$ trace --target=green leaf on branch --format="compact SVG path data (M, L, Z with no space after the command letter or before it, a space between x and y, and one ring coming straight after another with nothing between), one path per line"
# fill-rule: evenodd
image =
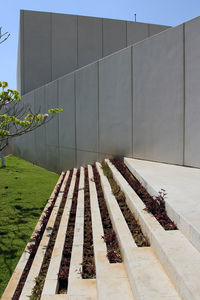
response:
M31 107L29 106L18 105L18 102L22 100L19 94L19 91L8 89L8 83L4 81L0 81L0 112L3 108L4 113L0 115L0 152L8 145L8 139L27 133L41 126L51 120L54 116L54 115L59 113L64 110L60 108L53 108L49 109L47 113L41 114L43 113L38 112L34 114L31 110Z

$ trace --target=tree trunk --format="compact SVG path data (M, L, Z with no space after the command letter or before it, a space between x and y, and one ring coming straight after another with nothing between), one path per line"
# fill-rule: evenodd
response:
M1 165L2 168L5 168L6 167L4 158L3 151L0 151Z

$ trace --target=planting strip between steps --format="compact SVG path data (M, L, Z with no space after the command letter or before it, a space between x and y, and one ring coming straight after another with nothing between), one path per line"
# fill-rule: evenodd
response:
M19 298L27 276L34 258L38 245L40 241L49 217L50 217L52 209L58 194L63 180L64 180L65 172L62 172L52 193L48 201L32 234L30 240L25 248L8 284L3 294L1 299L4 300L11 299L16 300Z
M149 213L153 214L158 221L163 227L166 230L173 230L177 229L176 225L170 219L167 214L165 207L165 191L163 190L160 191L158 196L154 198L147 191L133 175L124 163L121 158L114 158L110 160L113 164L119 171L124 177L133 189L145 204L146 206L145 210L146 209Z
M68 279L67 300L74 299L90 299L97 300L97 294L96 279L91 279L92 275L94 277L95 268L95 264L89 260L89 255L92 254L91 251L87 251L88 249L88 239L85 239L84 235L84 231L88 229L89 237L90 239L90 225L85 227L84 221L88 223L88 216L90 216L90 210L87 204L89 199L88 194L88 189L87 184L88 182L86 169L81 168L78 197L77 202L77 208L75 225L72 252L70 264L69 275ZM85 267L85 277L83 280L83 267ZM85 254L85 263L83 266L84 256ZM86 182L86 188L83 187ZM89 209L86 214L84 213ZM84 253L86 247L86 253ZM91 243L93 242L89 241ZM93 259L93 257L90 258Z
M40 275L40 271L43 266L43 261L45 257L46 253L46 250L50 240L57 217L58 212L64 196L63 190L69 175L69 171L67 173L62 184L60 193L59 193L53 208L51 216L49 219L43 235L41 241L39 245L30 270L25 283L21 294L19 298L21 300L28 299L32 292L32 290L36 285L36 294L39 293L40 287L40 283L43 282L43 277L38 275ZM36 298L31 297L34 299Z
M165 231L155 218L144 210L145 206L143 202L115 167L109 162L108 163L117 182L126 195L127 202L130 208L135 214L144 232L149 238L152 247L160 261L164 267L177 290L184 300L199 299L200 291L199 281L200 275L200 254L198 251L179 230L175 230Z
M60 228L64 226L63 231L65 228L65 238L63 247L61 247L63 249L61 262L60 264L60 268L58 276L59 281L58 294L60 294L67 293L69 276L70 265L72 250L74 236L74 232L76 215L77 202L79 185L80 175L80 169L78 169L76 174L76 178L73 196L68 198L68 202L66 207L65 218L66 218L65 222L61 224ZM60 247L63 244L63 236L62 238L62 243L60 243Z
M58 217L56 226L54 230L54 234L52 236L52 243L49 244L49 255L50 259L49 263L47 267L48 268L45 280L44 285L42 292L42 295L49 294L55 294L57 289L58 283L58 273L59 271L63 248L64 243L67 224L66 218L68 221L67 211L66 207L68 206L69 198L71 202L71 200L73 193L75 183L76 179L76 169L70 171L70 173L69 180L66 185L65 196L62 203L61 210Z
M66 176L61 188L63 195L60 203L59 208L55 209L55 219L54 223L51 228L51 234L49 234L49 239L44 256L43 255L43 260L40 266L40 269L39 274L35 279L35 283L34 287L32 291L31 299L36 300L34 299L38 299L41 295L45 280L47 272L51 258L53 249L55 242L61 218L63 213L63 209L65 204L68 192L72 177L72 170L67 172L67 176Z
M107 177L111 187L113 194L115 197L118 203L124 217L135 242L138 247L145 247L149 246L148 240L147 239L142 232L140 225L139 225L134 217L133 213L130 210L126 203L126 199L124 194L121 190L119 186L114 179L111 170L106 162L102 162L102 168L105 176Z
M103 226L104 236L102 236L106 244L107 250L107 256L110 263L113 263L122 262L122 259L119 246L118 240L115 232L113 229L113 227L109 214L105 200L104 195L102 188L99 174L95 165L92 166L93 170L93 174L97 192L99 206L100 210L101 218Z
M158 300L162 299L171 300L180 299L175 290L168 277L164 271L163 268L152 251L151 247L137 247L133 239L129 229L124 219L117 202L113 194L110 186L108 180L103 173L100 163L96 163L97 168L100 175L102 187L103 189L106 202L112 219L113 225L116 231L119 241L123 257L124 263L126 267L132 290L135 300L147 300L151 299ZM140 279L144 278L144 280Z
M98 299L101 300L109 299L110 300L119 300L117 299L132 300L133 298L132 293L126 271L123 263L111 264L108 260L106 256L107 251L106 246L102 238L104 232L102 224L100 211L98 201L96 187L93 174L92 168L89 164L88 169L90 197L92 224L94 250L96 270L96 280L98 295Z
M82 278L87 279L96 277L95 265L94 258L93 239L92 230L91 209L90 204L90 194L89 187L88 174L88 170L89 169L85 168L85 179L84 200L84 243L83 252L82 273Z
M84 235L84 222L85 216L84 212L85 210L84 208L88 209L87 204L88 203L84 203L85 197L85 192L84 185L87 180L86 176L84 176L86 172L85 172L84 168L80 168L80 177L78 193L77 206L75 224L73 243L69 272L68 281L67 295L67 299L83 299L86 297L92 299L97 299L96 283L95 279L83 279L82 265L84 258L84 249L87 244L85 246L85 242ZM85 265L87 271L89 271L90 263L89 266ZM95 272L95 267L93 263L92 268ZM87 256L86 258L88 262L88 252L86 254ZM90 271L89 276L94 275ZM88 278L88 273L85 272L85 274Z

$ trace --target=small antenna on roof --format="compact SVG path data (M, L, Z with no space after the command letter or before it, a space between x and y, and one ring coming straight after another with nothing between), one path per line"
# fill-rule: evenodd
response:
M135 21L136 23L136 12L134 15Z

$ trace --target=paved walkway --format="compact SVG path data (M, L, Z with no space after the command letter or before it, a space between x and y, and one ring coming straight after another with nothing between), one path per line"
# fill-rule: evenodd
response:
M161 188L166 190L167 194L166 200L168 213L182 231L200 251L200 169L173 165L148 161L125 158L126 163L132 167L133 174L141 181L145 184L151 194L152 194L161 190Z

